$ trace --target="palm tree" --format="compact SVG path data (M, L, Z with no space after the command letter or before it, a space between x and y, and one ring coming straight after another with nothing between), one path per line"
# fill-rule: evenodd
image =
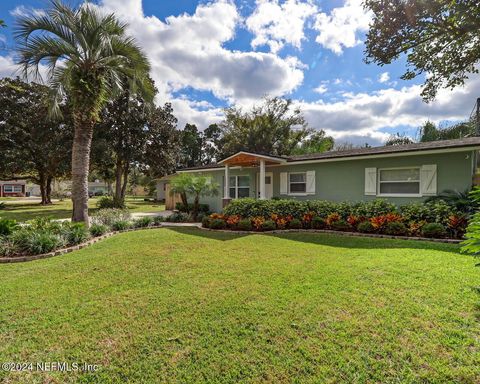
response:
M52 0L44 15L28 15L18 19L15 33L19 46L19 62L26 76L32 72L38 78L40 63L48 66L48 83L52 90L51 113L59 114L59 105L68 97L72 105L74 126L74 139L72 151L72 193L73 207L72 220L89 224L88 211L88 177L91 145L94 126L99 119L100 111L107 101L128 88L134 93L141 96L148 102L153 101L154 87L149 77L150 66L148 60L134 40L126 34L126 24L121 23L114 14L101 14L94 5L86 3L74 9L57 0Z

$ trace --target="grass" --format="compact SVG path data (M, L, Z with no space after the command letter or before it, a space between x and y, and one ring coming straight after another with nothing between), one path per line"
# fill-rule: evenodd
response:
M72 202L69 198L62 201L55 201L52 205L43 206L36 202L16 200L12 201L11 198L6 198L5 203L5 209L0 210L0 217L5 218L14 219L21 222L30 220L36 217L50 217L54 219L62 219L71 217L72 207ZM138 212L155 212L164 210L165 208L164 204L143 201L143 198L136 198L130 197L126 199L127 205L131 213ZM91 209L91 213L95 212L98 198L91 198L89 201L89 206Z
M477 284L480 274L472 257L459 254L456 245L380 239L352 238L319 234L295 233L278 235L215 233L188 228L151 230L121 234L79 251L59 257L20 264L0 265L0 360L20 362L59 361L99 364L97 372L0 373L0 382L13 383L116 383L120 382L153 383L199 383L267 382L272 383L478 383L480 379L478 296L471 287Z

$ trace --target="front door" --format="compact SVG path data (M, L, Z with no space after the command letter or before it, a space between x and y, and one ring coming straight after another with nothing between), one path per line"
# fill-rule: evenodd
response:
M266 199L271 199L273 196L273 173L271 172L266 172L265 175L265 195ZM260 198L260 175L258 172L256 177L257 181L257 186L256 191L257 189L257 198Z

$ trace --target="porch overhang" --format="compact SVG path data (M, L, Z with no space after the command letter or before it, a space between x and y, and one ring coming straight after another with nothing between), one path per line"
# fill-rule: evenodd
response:
M252 167L259 166L263 161L265 165L276 165L286 163L287 159L285 158L267 155L253 153L244 151L241 151L218 162L218 164L227 166L231 166Z
M266 199L265 188L265 168L269 165L276 165L286 163L287 159L285 158L267 155L252 153L244 151L241 151L218 162L219 165L223 165L225 169L225 184L223 202L223 206L226 206L231 200L229 189L229 169L231 166L240 167L259 167L259 199Z

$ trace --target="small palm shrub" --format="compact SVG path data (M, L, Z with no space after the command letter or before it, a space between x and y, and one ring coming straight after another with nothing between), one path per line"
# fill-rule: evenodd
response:
M405 224L401 222L395 221L393 221L386 224L384 231L385 234L390 235L400 236L404 236L408 234L408 230Z
M375 232L375 228L370 221L362 221L364 222L360 222L357 226L357 230L362 233L371 233Z
M6 208L6 206L4 202L0 202L0 210L2 210Z
M293 219L289 222L288 227L291 229L301 229L302 227L302 222L298 219Z
M239 230L247 231L251 231L253 227L250 219L241 219L238 224L238 226L237 226Z
M101 224L92 224L90 227L90 234L94 237L98 237L103 235L108 232L109 228L105 225Z
M422 227L421 232L422 236L432 238L438 238L445 237L446 233L446 229L445 228L442 224L436 223L427 223Z
M153 219L150 217L143 217L134 221L133 224L134 228L141 228L148 227L153 223Z
M276 225L274 221L272 220L266 220L262 225L261 227L263 231L271 231L276 229Z
M114 222L113 221L112 226L111 226L114 231L120 231L125 230L130 228L130 222L126 220L119 220Z
M0 219L0 236L7 236L13 233L13 232L18 226L17 222L15 220L7 219Z
M226 223L224 220L220 219L211 219L210 224L210 228L213 229L225 229L226 227Z

